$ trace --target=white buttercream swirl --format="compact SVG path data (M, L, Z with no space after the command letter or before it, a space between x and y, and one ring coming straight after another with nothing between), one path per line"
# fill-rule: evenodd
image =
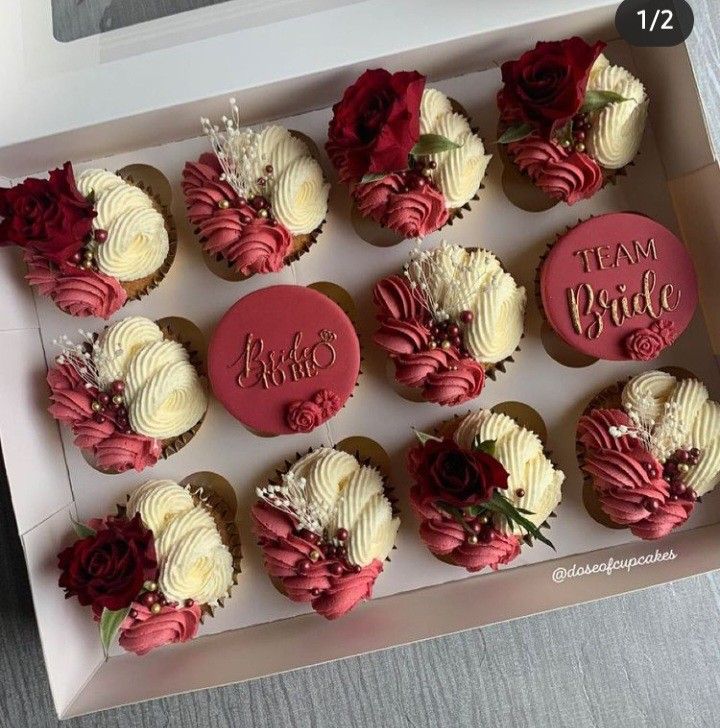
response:
M276 180L272 187L271 204L275 218L294 235L309 234L320 225L326 216L330 185L325 182L322 170L318 162L310 156L295 158Z
M649 100L642 83L624 68L607 64L592 73L588 85L588 90L611 91L622 95L626 100L609 104L594 115L586 141L588 153L597 161L599 165L608 169L620 169L630 163L638 153L642 140L647 119Z
M524 287L519 287L511 275L503 270L497 258L487 250L469 250L458 245L449 245L443 241L440 247L426 253L427 261L424 265L427 274L424 282L428 287L429 298L453 320L459 320L461 312L468 310L473 313L473 319L469 324L459 323L466 349L475 360L486 364L496 363L510 356L516 349L523 334L526 303L526 292Z
M509 473L508 488L501 493L518 508L530 511L525 517L537 527L544 523L560 502L562 496L561 488L566 476L544 455L542 443L536 434L520 425L507 415L482 410L465 416L455 433L454 439L461 447L471 449L477 436L482 441L495 440L495 457ZM493 518L496 527L505 533L525 535L524 529L508 523L504 516L494 513Z
M679 449L697 448L700 452L699 462L684 475L683 482L701 496L714 488L720 479L720 405L709 399L709 392L703 383L695 379L677 379L669 373L658 371L648 371L633 378L624 386L622 394L622 405L631 416L637 415L637 423L650 433L650 450L660 462L664 462Z
M194 500L189 491L171 480L150 480L136 489L130 496L126 507L128 518L133 518L138 512L146 527L152 530L155 540L159 537L171 521L194 508Z
M492 157L486 154L482 139L472 132L467 119L460 114L453 112L449 101L445 95L435 89L426 89L423 94L420 113L421 134L438 134L462 146L429 157L437 165L432 174L432 179L445 198L446 207L454 209L461 207L471 200L477 192L486 173L488 165Z
M188 489L170 480L154 480L144 484L131 495L127 507L128 518L139 512L145 525L153 531L155 547L159 570L158 587L168 601L182 603L190 598L201 605L214 605L228 594L233 582L233 557L228 548L223 542L214 519L204 504L194 498Z
M100 169L90 169L82 173L77 180L78 189L85 196L93 195L94 204L97 215L93 223L95 228L107 231L107 240L96 245L95 254L98 267L101 272L122 281L129 281L143 278L158 270L169 253L169 239L163 217L154 207L151 199L143 190L127 182L117 175Z
M290 470L293 474L306 479L305 490L306 498L322 516L322 525L328 538L333 538L338 529L343 528L349 532L345 545L349 563L364 567L376 560L383 561L392 550L400 523L400 519L393 517L391 504L384 494L383 478L374 468L361 464L350 454L330 448L321 448L301 458Z
M101 384L106 387L115 380L122 380L125 384L124 399L130 425L135 432L152 438L165 439L176 437L191 429L204 415L208 403L207 394L195 368L190 362L186 349L177 342L166 340L157 324L143 317L129 317L109 327L100 337L95 346L93 359L97 368Z

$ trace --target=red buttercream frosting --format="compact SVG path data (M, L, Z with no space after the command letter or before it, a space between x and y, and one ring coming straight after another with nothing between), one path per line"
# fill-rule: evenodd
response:
M275 220L260 217L257 210L244 199L240 199L230 185L220 179L222 170L215 154L205 153L197 163L187 162L184 169L182 185L189 219L195 226L207 253L221 256L243 275L274 272L281 269L291 248L292 235L285 227ZM229 207L219 207L226 202Z
M49 296L60 309L73 316L95 316L106 319L122 307L127 300L127 293L118 280L92 269L86 269L67 263L54 264L41 255L31 252L27 252L24 259L29 269L25 279L42 295Z
M241 299L225 314L213 333L208 353L208 371L214 393L230 413L250 428L269 434L288 434L310 431L336 414L350 396L356 383L360 367L360 350L357 335L350 320L338 305L319 292L301 286L283 285L261 289Z
M421 522L419 535L432 553L472 572L476 572L488 567L496 571L500 565L509 563L520 554L521 542L519 538L511 534L504 534L494 528L488 532L484 540L474 545L467 543L467 534L461 525L450 517L441 513L431 503L423 502L421 488L417 485L410 490L410 500L412 508Z
M601 508L613 522L623 526L629 526L632 533L643 539L654 539L661 538L686 521L693 509L695 502L686 497L672 496L670 486L663 476L663 466L632 434L614 438L609 432L609 427L632 426L627 414L621 410L597 409L582 417L578 425L578 441L584 447L582 469L591 477Z
M532 182L552 198L564 201L570 205L593 196L603 186L603 176L601 168L589 155L573 150L566 150L554 141L548 141L536 136L530 136L525 139L509 144L507 148L508 153L520 170L530 178Z
M281 583L283 591L293 601L310 603L313 609L327 619L336 619L348 613L360 602L371 598L373 585L383 569L382 563L377 560L356 571L344 570L340 576L333 575L330 567L343 562L321 555L306 572L299 572L298 563L309 559L311 551L319 551L317 544L306 539L296 532L295 523L290 515L264 502L260 502L252 507L253 530L264 555L265 567L270 575Z
M119 644L125 650L143 656L152 650L165 645L185 642L194 638L197 633L200 621L201 608L197 605L179 607L163 606L158 614L154 614L143 604L136 602L131 605L135 617L128 616L121 624L119 634Z
M544 314L551 327L569 345L592 357L608 360L649 360L665 349L686 329L693 317L698 303L698 283L692 260L686 248L676 235L659 223L641 214L624 212L601 215L581 223L558 238L540 267L539 286Z
M416 289L411 289L406 279L396 275L379 280L373 291L373 300L378 309L379 328L374 336L375 343L387 352L395 363L395 378L402 385L421 389L423 398L434 403L450 406L464 403L478 396L483 389L486 375L483 366L462 352L454 345L447 348L429 348L431 337L430 327L432 323L430 315L421 293Z
M402 176L396 172L379 180L357 185L353 191L353 196L360 214L370 218L381 225L395 231L406 238L424 237L441 228L448 220L449 214L444 197L434 184L428 182L419 188L408 189Z

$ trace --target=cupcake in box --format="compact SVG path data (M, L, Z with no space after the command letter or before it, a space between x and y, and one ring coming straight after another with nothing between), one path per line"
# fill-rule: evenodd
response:
M601 215L582 222L557 237L541 260L536 275L536 294L542 314L556 334L572 348L596 359L648 361L655 359L677 340L691 322L698 304L698 283L693 261L681 240L671 231L653 219L637 213L623 212Z
M720 405L709 398L708 390L702 382L684 374L676 376L664 371L649 371L632 378L626 383L607 388L592 401L579 421L577 433L579 462L587 478L586 505L592 514L599 506L601 521L611 526L629 528L634 535L642 539L659 539L686 522L702 496L711 491L720 480Z
M259 132L242 126L237 104L231 99L231 116L222 118L223 129L206 118L202 120L203 128L211 143L213 151L202 154L197 162L187 162L183 171L183 188L188 218L195 227L206 256L222 264L239 279L279 270L305 253L319 235L327 213L329 189L321 168L305 141L298 135L278 125L267 126Z
M179 484L171 480L149 480L129 495L126 505L119 508L117 514L91 520L87 525L75 523L78 540L58 555L59 583L67 598L76 597L82 606L91 606L94 619L99 622L101 643L106 653L117 637L121 649L141 655L166 645L185 642L195 637L202 619L227 599L240 571L241 547L231 510L213 491L194 484L192 479L187 483Z
M646 124L649 100L643 84L623 67L615 65L603 54L605 43L596 41L592 46L577 36L561 41L539 43L516 60L508 61L502 65L503 87L497 97L500 116L501 143L508 158L528 180L554 201L563 201L571 205L591 197L632 163L640 148Z
M394 364L396 381L401 386L417 389L424 400L444 405L458 405L477 397L483 389L487 378L505 370L523 335L526 301L525 289L519 286L491 252L481 249L471 249L444 243L430 251L417 249L412 252L402 275L394 275L383 279L376 284L373 295L380 325L374 337L375 343L388 353Z
M334 448L322 447L300 458L274 481L258 489L258 502L252 507L253 530L264 556L265 567L275 586L291 600L310 604L316 612L330 620L342 617L363 601L371 598L374 583L383 570L383 565L393 547L400 524L383 475L370 461L360 461L356 456Z
M111 325L98 335L80 331L82 342L74 343L65 337L56 343L61 350L47 376L51 403L48 411L56 420L70 426L75 436L74 444L82 449L92 465L103 472L117 473L132 469L140 471L155 464L160 457L168 457L190 441L199 428L208 406L208 398L198 355L172 323L156 323L144 317L130 317Z
M47 296L62 310L74 316L95 316L107 319L129 300L137 300L159 284L173 263L176 247L174 224L169 212L150 190L103 169L89 169L76 176L71 163L66 162L63 168L51 171L47 179L29 178L10 189L0 189L0 245L14 245L23 249L28 271L26 279L40 295Z
M415 71L391 73L384 69L367 70L345 91L343 97L333 108L326 149L341 181L349 185L355 206L360 214L406 238L421 238L439 229L461 213L477 195L491 158L486 152L482 140L472 129L465 115L454 110L450 100L440 91L426 87L426 77Z
M432 554L442 561L474 572L489 567L494 570L512 561L520 554L523 542L531 546L536 539L553 547L541 530L561 500L561 487L565 479L564 473L555 467L543 450L543 445L539 437L507 415L486 410L481 410L442 425L436 434L417 433L419 442L408 453L408 470L414 482L410 494L411 505L420 521L420 536Z
M337 303L315 289L296 285L279 285L258 290L240 299L225 313L212 334L208 355L208 370L213 392L226 409L250 431L264 435L287 435L308 433L323 425L338 414L352 394L360 373L360 343L351 319Z

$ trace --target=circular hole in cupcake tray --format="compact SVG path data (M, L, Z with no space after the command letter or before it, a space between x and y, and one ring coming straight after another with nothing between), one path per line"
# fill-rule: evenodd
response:
M540 334L541 342L546 352L553 360L562 365L571 368L581 368L590 366L599 361L599 359L579 351L571 346L560 337L552 328L549 323L543 321Z
M368 460L378 467L383 476L387 478L390 476L391 466L391 460L386 450L376 441L370 438L363 436L351 436L344 439L335 445L336 449L341 450L355 457L361 461Z
M491 408L492 412L504 414L512 418L520 425L536 433L545 446L548 440L548 432L546 424L539 412L529 405L518 401L506 401L497 404Z
M353 322L357 321L357 308L354 300L347 290L341 286L333 282L327 281L319 281L306 286L324 295L331 300L334 301Z
M169 210L171 208L173 199L172 187L166 176L158 169L150 165L140 163L127 165L116 172L119 176L126 180L144 187L152 191Z

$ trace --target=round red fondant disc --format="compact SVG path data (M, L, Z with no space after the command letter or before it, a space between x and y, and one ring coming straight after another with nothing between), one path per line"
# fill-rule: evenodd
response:
M627 360L633 358L653 358L683 332L691 321L698 303L698 288L696 274L689 253L676 235L655 220L640 214L624 212L603 215L583 222L559 238L549 252L540 270L540 292L545 315L552 328L572 347L596 358L610 360ZM657 335L664 339L661 347Z
M335 394L339 408L346 402L356 384L360 365L360 349L357 335L350 320L337 304L324 295L312 289L293 285L278 285L259 290L242 298L227 311L213 333L208 352L208 369L212 388L216 396L231 414L248 427L265 434L290 434L296 431L288 423L288 408L294 403L311 401L321 391Z

